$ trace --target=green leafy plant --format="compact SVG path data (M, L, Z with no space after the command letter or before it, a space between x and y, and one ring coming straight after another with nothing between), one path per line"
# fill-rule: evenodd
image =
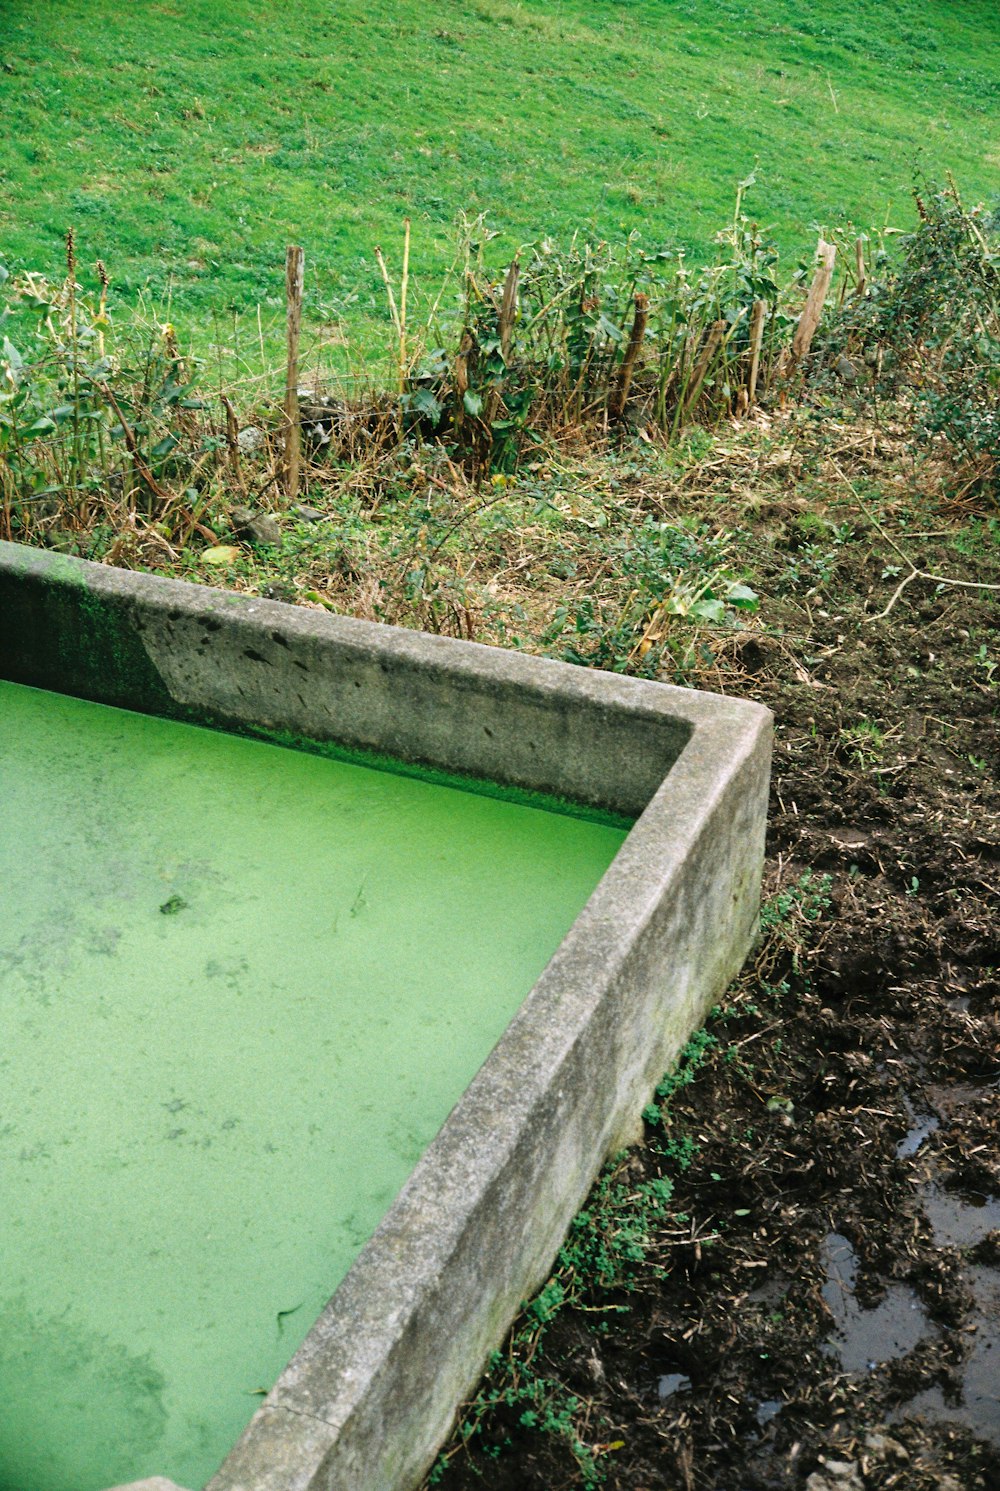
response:
M883 374L906 381L913 390L917 426L927 438L944 437L967 463L966 485L977 483L1000 492L1000 226L996 215L982 207L966 208L953 181L943 188L927 187L914 192L919 218L917 229L901 238L897 254L883 257L866 294L847 303L832 334L869 369L875 384Z
M771 978L783 955L790 960L793 973L801 974L807 948L814 935L816 924L820 922L831 905L832 877L805 870L796 882L783 888L765 901L760 912L761 947L756 958L754 972L764 985Z
M188 538L198 523L200 474L224 444L200 418L205 408L169 325L151 327L145 341L117 339L107 307L108 277L99 264L99 291L87 294L78 283L73 234L67 236L67 278L59 285L31 272L5 281L5 302L0 310L0 488L6 537L32 538L54 533L65 545L113 510L119 524L128 512L155 519L161 537L179 530Z
M559 606L543 641L553 654L571 662L653 677L666 670L679 682L695 664L707 630L738 626L758 608L759 598L728 565L729 534L713 532L704 524L693 528L647 519L643 525L610 544L609 567L614 580L613 599L605 602L598 593Z

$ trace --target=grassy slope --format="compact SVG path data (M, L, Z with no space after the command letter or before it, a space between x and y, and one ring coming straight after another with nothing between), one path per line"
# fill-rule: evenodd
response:
M912 166L954 170L971 195L988 190L1000 160L1000 34L993 0L827 0L603 0L399 0L383 8L361 0L288 7L257 0L134 0L126 6L106 0L5 0L0 38L0 250L9 262L59 272L63 230L77 227L81 264L103 255L120 290L173 288L173 314L189 324L209 309L248 308L281 294L284 244L294 238L306 244L313 294L327 297L356 284L382 308L370 247L381 240L397 263L401 218L413 214L415 276L441 272L459 209L488 210L506 245L546 232L641 230L648 238L701 248L730 212L734 182L761 159L761 181L752 205L785 245L805 250L811 224L848 216L863 225L906 218Z

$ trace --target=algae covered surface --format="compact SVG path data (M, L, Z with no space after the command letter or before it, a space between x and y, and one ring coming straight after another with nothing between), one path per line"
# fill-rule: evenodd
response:
M0 1174L4 1203L0 1215L0 1486L5 1491L85 1491L155 1473L198 1487L213 1473L554 951L622 842L622 829L29 689L0 683L0 763L5 817L0 849Z

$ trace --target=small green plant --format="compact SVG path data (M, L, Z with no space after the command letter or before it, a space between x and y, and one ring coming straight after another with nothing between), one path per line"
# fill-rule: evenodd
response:
M812 871L805 871L794 884L776 893L765 902L761 909L760 922L762 933L769 934L796 922L814 922L820 919L830 905L831 876L825 874L819 875Z
M627 1290L634 1285L637 1267L645 1261L658 1227L669 1214L672 1189L670 1179L658 1178L631 1185L623 1176L623 1156L599 1177L586 1208L576 1215L558 1258L557 1278L564 1284L566 1299L588 1297L592 1291Z
M800 594L804 591L808 593L828 585L834 574L838 559L836 551L820 543L806 543L787 559L778 588L780 593Z
M842 728L839 734L840 743L845 750L849 759L863 770L867 770L877 767L882 758L887 738L886 733L879 725L869 719L861 719L854 724Z
M814 935L815 927L830 909L832 877L806 870L794 884L783 888L764 902L760 914L761 946L756 959L754 972L763 989L767 989L783 956L791 962L792 973L801 975L807 948ZM780 995L786 994L790 985L783 979L773 990Z
M992 554L1000 540L1000 517L973 517L968 523L954 532L950 539L951 546L961 555L967 557L979 557Z
M468 1409L459 1431L462 1446L476 1444L486 1459L497 1460L511 1443L509 1435L490 1437L490 1425L495 1416L514 1417L521 1428L561 1440L570 1452L585 1491L595 1491L605 1480L597 1448L585 1442L577 1428L582 1402L559 1381L535 1369L530 1357L521 1364L498 1353L492 1354L483 1388ZM444 1474L450 1457L446 1451L438 1459L427 1478L428 1486L438 1485Z
M669 1138L661 1144L661 1151L664 1157L676 1164L679 1170L683 1172L690 1168L698 1154L700 1146L691 1135L686 1134L679 1137L673 1137Z
M612 542L609 555L614 599L604 602L598 593L559 607L543 640L551 653L567 661L655 678L665 671L680 682L699 662L711 659L703 638L712 630L742 626L759 605L758 595L731 569L728 560L729 533L713 533L706 524L693 528L648 519L643 526Z
M1000 665L999 661L991 657L987 644L981 643L975 656L975 663L977 670L982 672L988 685L992 685L994 681L994 675Z

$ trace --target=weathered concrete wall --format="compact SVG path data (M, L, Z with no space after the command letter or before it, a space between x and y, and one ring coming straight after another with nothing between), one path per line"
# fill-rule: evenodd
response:
M520 1301L541 1283L604 1157L624 1143L658 1079L740 966L754 936L762 865L770 750L770 715L760 706L117 571L0 544L0 675L126 706L344 745L641 815L616 859L516 1017L424 1156L398 1199L207 1491L404 1491L418 1482Z
M65 556L0 543L0 651L5 677L134 709L255 732L269 731L379 754L636 814L642 810L691 733L689 721L633 680L531 659L513 653L85 563Z

